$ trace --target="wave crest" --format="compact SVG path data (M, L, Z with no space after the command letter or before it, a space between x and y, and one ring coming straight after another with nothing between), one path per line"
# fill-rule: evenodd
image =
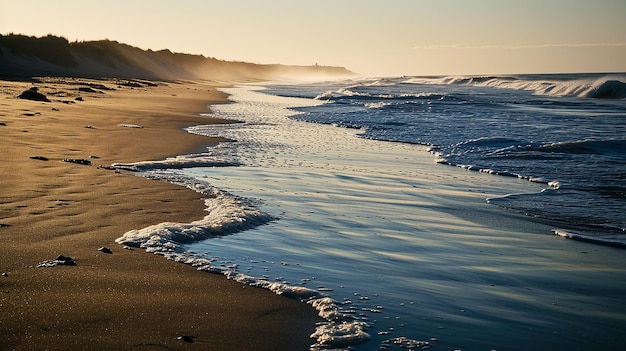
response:
M532 91L537 95L564 96L603 99L621 99L626 98L626 77L619 75L617 76L608 76L597 78L567 79L548 79L544 77L538 78L529 77L491 76L456 76L434 77L417 77L406 80L404 83L422 84L463 85L467 85L488 87L519 90L527 90Z
M626 84L618 80L607 80L595 85L585 93L585 97L593 98L610 99L621 99L626 97Z

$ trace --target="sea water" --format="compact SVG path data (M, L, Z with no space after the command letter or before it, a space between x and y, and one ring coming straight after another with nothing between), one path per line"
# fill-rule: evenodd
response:
M368 80L330 86L316 85L309 91L295 90L288 86L273 87L271 93L287 96L300 96L328 100L328 104L298 109L304 113L295 117L307 121L362 128L361 137L381 140L429 145L441 163L504 176L511 176L549 184L551 189L534 194L522 194L491 200L496 204L530 215L557 221L564 231L572 231L587 239L626 247L626 98L626 75L536 75L497 77L422 77Z
M504 350L615 349L626 341L621 332L626 324L626 309L622 301L626 288L623 249L564 240L551 234L552 230L589 236L596 242L620 245L622 241L624 200L618 196L624 180L624 105L622 100L599 100L590 95L604 85L621 86L610 79L581 88L581 83L567 77L533 77L502 79L508 86L494 86L499 78L455 80L443 77L379 79L299 85L243 86L224 90L231 95L232 104L212 106L213 115L237 120L243 123L191 127L189 132L231 139L203 154L182 156L160 162L125 165L145 175L185 185L207 194L207 218L190 224L164 223L124 234L119 240L228 277L308 301L324 317L311 342L315 348L396 349L500 349ZM581 193L607 209L582 211L589 219L579 220L577 211L567 213L567 207L580 199ZM605 188L608 195L583 188L592 181Z

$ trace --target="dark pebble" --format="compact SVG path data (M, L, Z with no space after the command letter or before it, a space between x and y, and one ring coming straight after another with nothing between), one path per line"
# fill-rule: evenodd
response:
M35 86L23 92L19 95L18 94L18 98L23 99L38 101L50 102L50 100L44 95L38 92L38 90Z
M3 277L8 277L8 273L4 272L1 274Z
M109 254L113 254L112 253L111 249L110 249L106 247L102 247L98 249L98 251Z
M64 162L74 163L84 165L91 165L91 161L86 159L63 159Z
M72 259L68 257L67 259L62 261L64 263L62 263L63 265L76 266L76 262Z
M78 101L84 101L84 99L83 98L79 96L80 97L76 97L75 100Z
M196 337L185 335L181 336L178 336L177 339L185 342L192 343L194 342L194 338Z
M46 161L50 160L46 157L42 156L38 156L34 155L36 156L29 156L30 159L45 161Z

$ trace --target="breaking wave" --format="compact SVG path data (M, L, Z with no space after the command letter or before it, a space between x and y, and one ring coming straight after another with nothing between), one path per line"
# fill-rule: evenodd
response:
M605 99L621 99L626 98L626 77L623 75L609 75L599 78L579 78L574 76L572 79L565 80L561 79L550 79L546 77L521 76L517 77L511 76L457 76L435 77L417 77L406 80L405 83L425 84L440 84L449 85L449 84L478 86L486 87L533 91L537 95L564 96Z

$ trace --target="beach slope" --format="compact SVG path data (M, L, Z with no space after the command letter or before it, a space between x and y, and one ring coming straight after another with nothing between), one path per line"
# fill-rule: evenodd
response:
M49 78L26 82L0 81L0 274L0 349L88 350L93 349L307 350L310 342L308 338L318 320L314 310L295 300L278 297L269 291L250 287L138 250L125 250L113 241L127 231L166 221L189 222L205 216L202 195L175 185L134 176L108 167L112 163L151 160L197 151L220 140L186 133L182 128L191 125L224 122L203 117L209 103L225 102L225 96L214 88L220 83L162 83L134 81ZM74 264L37 268L40 263L56 259L60 255L71 257ZM28 90L43 95L48 101L21 99L17 96Z

